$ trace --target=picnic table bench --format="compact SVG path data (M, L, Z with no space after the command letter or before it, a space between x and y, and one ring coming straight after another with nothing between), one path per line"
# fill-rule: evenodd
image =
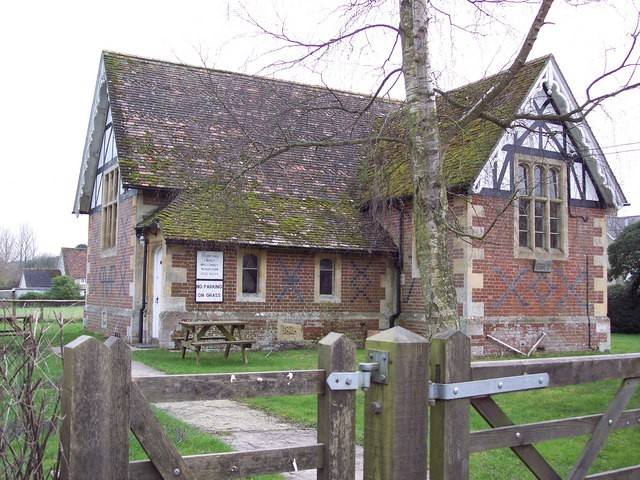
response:
M196 352L196 364L199 365L199 355L202 347L213 346L225 346L225 352L224 357L228 358L232 346L236 346L240 347L244 364L248 363L247 349L251 348L253 342L249 340L245 340L241 338L241 332L245 326L245 322L241 321L201 320L189 321L185 320L179 322L185 332L181 342L182 358L185 359L187 348ZM209 333L212 328L218 331L214 333Z
M25 331L25 323L32 321L31 315L22 315L18 316L0 316L0 325L4 325L0 328L0 337L12 337L16 336L23 335ZM12 328L8 329L4 327L8 322L12 321L16 323L20 320L23 322L23 326L21 330L17 328Z

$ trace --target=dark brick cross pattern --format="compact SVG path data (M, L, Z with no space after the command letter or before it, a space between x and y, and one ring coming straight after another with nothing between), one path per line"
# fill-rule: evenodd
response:
M535 278L533 282L529 285L534 295L542 306L544 305L554 292L553 283L549 274L539 273L535 274Z
M120 284L120 294L124 296L128 296L129 294L128 284L126 281L126 276L124 268L119 270Z
M513 295L522 306L528 306L528 304L518 292L517 287L529 269L525 268L521 269L514 275L513 279L509 280L499 267L494 267L494 271L502 281L506 288L506 289L503 293L493 304L494 308L499 308L510 295Z
M283 300L290 291L295 297L298 302L304 302L304 297L299 288L300 284L299 274L301 267L303 264L303 259L299 260L297 264L289 271L282 258L283 257L277 257L277 262L283 272L284 279L283 280L283 290L276 295L276 299L279 301Z
M99 281L102 287L103 296L111 295L113 286L115 282L115 277L116 273L114 265L111 265L107 271L107 267L101 267Z
M372 302L371 298L367 295L367 290L372 287L372 282L368 275L369 268L368 264L362 267L357 267L352 259L351 264L353 271L353 275L351 279L351 286L354 291L351 301L354 301L361 297L365 299L370 303Z
M417 281L417 279L416 278L412 278L411 281L408 291L406 294L404 301L404 303L408 303L409 302L415 285Z
M583 284L586 277L586 272L583 270L572 280L567 279L562 270L559 270L558 276L561 282L565 285L566 289L565 293L560 298L557 303L558 306L563 305L569 297L573 297L577 303L581 302L583 299L579 297L576 288L582 284Z

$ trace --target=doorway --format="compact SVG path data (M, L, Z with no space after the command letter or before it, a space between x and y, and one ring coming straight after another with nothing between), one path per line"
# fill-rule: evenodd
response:
M162 286L162 278L163 274L162 263L162 246L157 246L153 252L152 302L152 322L151 337L154 339L158 339L160 334L160 318Z

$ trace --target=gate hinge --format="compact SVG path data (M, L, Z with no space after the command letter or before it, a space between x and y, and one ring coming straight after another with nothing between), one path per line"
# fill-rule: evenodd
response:
M465 398L479 397L497 394L543 388L548 387L550 378L548 373L533 374L505 377L454 383L431 383L429 386L429 400L449 400Z
M356 390L360 388L367 390L370 386L371 382L387 384L388 370L388 352L368 351L368 358L373 361L359 364L359 370L354 372L333 372L328 376L326 381L328 386L331 390Z

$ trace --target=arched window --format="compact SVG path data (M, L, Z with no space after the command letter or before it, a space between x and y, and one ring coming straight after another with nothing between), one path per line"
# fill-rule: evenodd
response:
M528 170L527 166L523 164L518 164L518 193L522 196L528 196L529 192L528 177Z
M559 173L557 169L553 168L549 170L549 221L550 247L553 249L561 249L560 235L561 211L562 201L559 188Z
M559 187L558 183L559 173L555 168L549 169L549 197L552 199L556 199L560 198L559 191Z
M320 295L334 295L334 263L332 259L324 258L320 260L319 270L320 269L319 276L320 274L319 283L319 291Z
M518 229L519 247L529 247L530 245L529 235L530 215L530 206L531 202L528 177L528 166L524 164L518 164L518 190L519 194L518 203Z
M535 167L534 186L534 195L540 197L544 196L545 187L544 172L543 167L539 165Z
M518 196L517 201L518 205L517 233L519 247L525 247L521 252L533 254L542 252L546 253L563 249L563 207L564 203L561 171L558 167L545 165L537 163L522 161L518 166L518 184L517 188Z
M258 282L259 274L258 270L259 268L258 257L254 254L244 254L242 261L242 294L254 294L258 293Z

